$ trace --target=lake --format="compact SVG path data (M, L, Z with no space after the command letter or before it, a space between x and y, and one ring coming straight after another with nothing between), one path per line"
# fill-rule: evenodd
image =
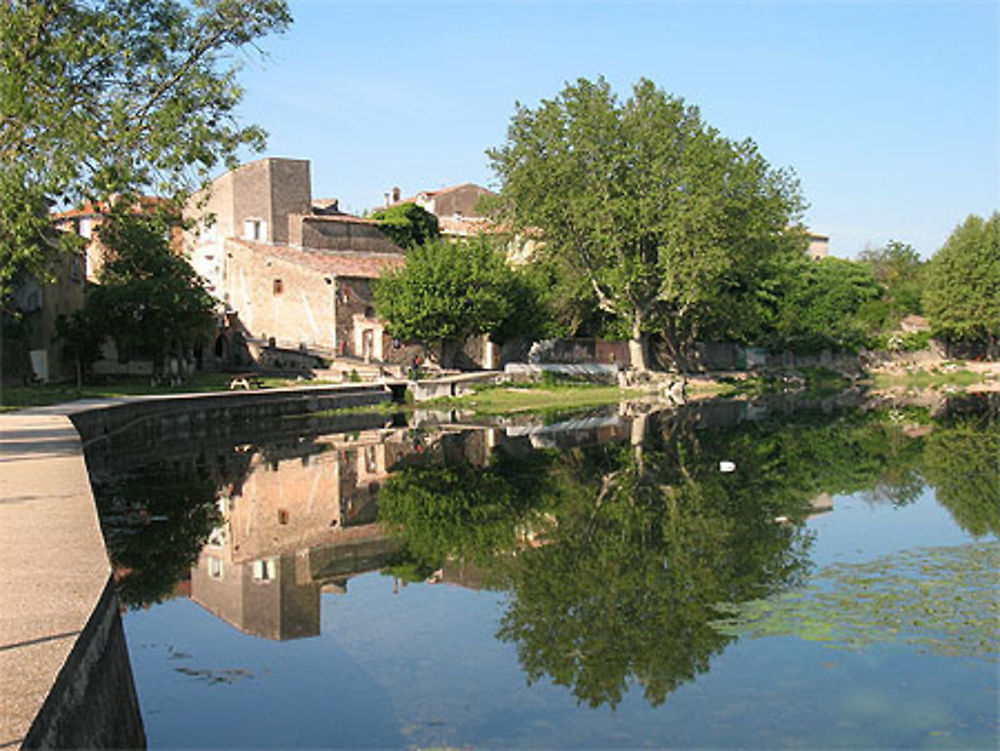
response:
M483 420L457 413L374 414L286 421L269 432L88 453L88 463L118 584L132 665L150 747L287 748L997 748L1000 619L1000 399L976 394L912 407L853 395L815 402L787 398L707 402L661 411L639 403L571 415Z

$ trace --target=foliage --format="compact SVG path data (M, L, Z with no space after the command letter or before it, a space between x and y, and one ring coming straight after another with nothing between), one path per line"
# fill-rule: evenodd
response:
M262 148L263 131L238 124L235 115L241 97L234 52L253 46L263 35L283 29L291 20L284 0L199 0L193 3L176 0L8 0L0 4L0 297L6 299L16 273L27 272L44 279L63 241L52 233L47 211L52 203L70 206L85 200L105 200L113 194L148 190L173 196L206 179L219 162L229 162L240 147Z
M922 313L923 277L924 265L915 249L908 244L891 239L884 247L864 250L858 256L858 260L870 266L877 282L882 286L884 291L880 307L882 314L879 320L872 320L873 324L883 330L896 328L904 316Z
M1000 600L995 596L1000 582L1000 546L995 541L956 547L905 551L864 563L837 563L820 571L807 588L766 600L720 605L721 612L729 614L714 625L726 634L758 637L794 635L799 638L827 642L832 646L860 649L876 643L906 643L937 654L982 658L996 662L1000 641Z
M1000 212L994 212L988 220L972 215L954 230L944 245L929 261L924 305L935 336L954 342L978 343L985 346L991 359L1000 355Z
M948 426L938 426L927 438L924 472L927 482L935 488L939 503L947 508L957 523L970 534L977 536L991 535L1000 536L1000 426L986 416L972 415L953 420Z
M407 551L418 571L434 570L450 557L457 557L477 563L486 563L495 555L513 549L517 542L519 529L546 484L545 473L549 459L542 453L514 461L500 452L486 468L475 467L464 461L439 461L405 468L391 477L380 491L378 502L379 522L401 534L407 542Z
M117 582L120 599L126 607L137 608L161 601L170 595L181 580L187 578L211 532L222 521L216 503L217 484L206 472L192 464L157 466L140 477L126 477L119 481L108 483L94 482L94 490L101 516L102 527L113 566L122 571Z
M930 331L914 331L912 332L884 332L868 337L866 345L869 349L880 350L887 350L897 352L913 352L925 350L930 346L931 336Z
M136 214L120 209L107 217L100 227L100 239L111 255L99 273L100 284L90 291L80 317L92 336L113 338L120 354L130 357L148 357L159 363L170 353L182 356L197 342L210 334L214 323L214 302L187 261L173 252L168 238L171 230L170 217L162 214Z
M503 256L484 239L480 238L465 242L435 241L408 252L405 267L389 272L372 285L377 315L387 321L387 329L395 338L437 341L454 346L473 334L490 333L500 338L524 330L524 324L530 320L536 307L532 292L519 275L508 267Z
M380 229L384 232L400 247L411 250L438 239L440 235L437 217L414 203L403 203L374 211L370 217L380 223Z
M796 222L803 205L791 173L770 168L751 141L731 142L703 123L697 110L642 79L621 103L603 78L593 82L581 79L533 110L519 104L510 123L505 144L488 152L492 167L502 183L502 225L541 231L545 242L541 253L560 258L573 275L589 284L601 308L627 324L635 366L645 368L645 339L650 331L660 331L675 354L687 349L706 326L739 330L757 315L757 292L764 270L775 256L804 249L804 234L787 229Z
M828 256L816 262L804 257L793 258L785 266L773 329L777 344L801 351L814 351L825 347L856 348L865 342L872 326L871 322L865 320L865 307L879 301L882 291L870 267L864 264Z

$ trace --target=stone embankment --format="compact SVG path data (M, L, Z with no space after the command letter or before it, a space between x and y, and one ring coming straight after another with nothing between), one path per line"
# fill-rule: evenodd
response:
M107 555L92 494L84 454L84 443L128 436L129 440L187 440L268 419L379 403L391 398L388 389L378 385L348 385L248 392L93 400L0 415L0 563L6 575L0 593L0 748L90 747L94 748L145 747L145 737Z

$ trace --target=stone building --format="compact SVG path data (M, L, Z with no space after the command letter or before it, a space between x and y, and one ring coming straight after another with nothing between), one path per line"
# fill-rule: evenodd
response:
M55 214L52 219L57 230L77 233L86 241L83 249L85 278L90 282L97 282L100 271L108 260L110 250L100 241L100 227L110 210L109 206L105 204L86 203L79 208ZM131 208L132 214L150 213L160 210L170 210L171 204L165 199L152 196L140 196ZM170 239L171 249L179 255L183 250L183 234L178 224L171 232Z
M379 230L376 222L339 212L336 201L312 201L309 161L299 159L267 158L241 166L215 180L208 192L194 195L185 210L195 226L185 236L186 251L195 270L205 278L210 291L236 313L249 338L272 340L278 346L313 350L328 355L346 355L381 361L386 339L381 322L374 318L370 282L386 270L403 264L404 252Z
M812 232L807 232L808 242L808 247L806 253L813 261L818 261L828 256L830 239L829 236L819 234Z
M489 225L478 209L480 199L484 196L497 196L495 192L473 183L465 183L460 185L434 190L425 190L407 198L401 198L401 190L395 187L387 195L387 205L394 205L402 203L414 203L437 217L442 235L449 237L463 237L472 236L489 230Z
M58 320L69 316L83 307L85 296L84 270L85 256L81 253L61 257L56 262L51 281L41 281L30 275L21 276L14 289L11 301L12 308L20 314L18 324L3 321L5 335L1 337L0 363L3 367L2 379L4 383L17 383L25 380L39 382L68 380L74 377L74 364L62 354L62 344L58 338Z

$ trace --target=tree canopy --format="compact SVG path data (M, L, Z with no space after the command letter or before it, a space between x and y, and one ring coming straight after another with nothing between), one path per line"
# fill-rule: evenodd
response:
M1000 212L994 212L988 220L972 215L954 230L944 245L932 258L928 265L924 305L935 335L951 342L961 342L985 346L988 355L992 358L1000 354Z
M885 246L878 248L868 248L859 253L858 260L870 266L875 279L884 289L882 300L878 311L882 319L875 321L883 329L896 327L902 318L908 315L922 313L923 274L924 264L916 250L909 244L891 239Z
M600 306L628 325L634 366L645 368L645 339L650 332L660 333L675 356L683 355L706 325L737 329L749 323L757 312L756 292L771 260L777 255L804 250L804 234L794 229L804 205L792 173L771 168L752 141L731 142L703 122L697 109L643 79L635 85L628 100L620 101L603 77L595 82L581 79L533 109L518 104L503 145L488 152L493 170L502 182L502 223L517 229L541 230L545 253L562 255L576 275L586 279Z
M173 252L168 239L171 228L166 216L135 214L121 208L106 218L100 229L100 239L109 251L109 258L99 273L99 283L90 292L72 330L85 329L99 340L107 337L114 340L120 354L150 358L160 364L171 353L181 357L200 339L206 339L213 327L215 303L188 262Z
M145 190L174 197L203 181L220 162L230 163L239 147L262 148L264 133L257 127L240 125L234 112L242 97L235 52L253 46L263 35L283 29L291 20L284 0L144 0L5 0L0 3L0 296L5 297L18 271L44 277L52 257L67 241L51 231L48 213L51 205L71 206L85 200L103 200L113 194Z
M379 222L380 229L384 232L399 246L408 249L412 249L437 239L440 233L437 217L414 203L403 203L374 211L370 217Z
M516 316L530 325L526 312L532 310L531 289L506 263L504 256L482 237L467 242L435 241L408 251L405 267L389 272L372 286L377 315L388 322L387 329L392 336L402 339L419 339L442 343L442 361L450 361L450 353L444 352L472 335L486 333L501 336L512 328L508 323Z

